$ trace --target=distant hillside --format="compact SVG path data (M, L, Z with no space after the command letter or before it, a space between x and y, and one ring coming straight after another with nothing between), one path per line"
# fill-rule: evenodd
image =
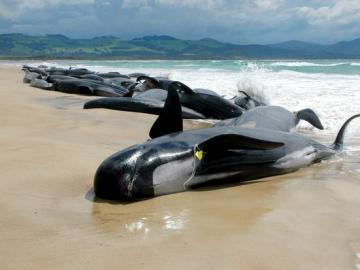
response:
M356 39L351 41L345 41L337 43L330 45L321 45L313 43L309 43L298 41L290 41L276 44L268 45L273 48L284 49L301 53L313 58L356 58L360 58L360 39Z
M112 36L104 36L87 39L74 39L61 35L31 36L23 34L2 34L0 37L0 57L4 59L16 58L55 58L98 59L231 59L248 58L267 59L322 58L360 58L360 39L328 45L321 45L296 41L292 41L268 45L239 45L220 42L216 40L208 38L197 40L183 40L164 35L158 36L147 36L130 40L125 40Z

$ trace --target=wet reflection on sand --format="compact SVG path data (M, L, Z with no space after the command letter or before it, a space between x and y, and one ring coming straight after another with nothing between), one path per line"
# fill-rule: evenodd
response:
M150 229L146 223L147 218L145 217L144 217L137 221L136 221L126 224L125 223L125 228L130 232L132 233L140 231L143 231L145 236L146 236Z
M177 215L167 215L163 217L163 221L164 223L163 227L168 230L180 230L184 228L186 224L187 220L187 214L188 210L183 210Z
M146 217L143 217L137 220L124 224L126 230L131 233L142 233L146 238L151 231L151 227L153 227L153 230L162 230L179 231L183 230L186 225L187 221L187 214L188 210L183 210L176 214L167 214L161 218L160 216L158 220L154 220L154 217L150 218Z

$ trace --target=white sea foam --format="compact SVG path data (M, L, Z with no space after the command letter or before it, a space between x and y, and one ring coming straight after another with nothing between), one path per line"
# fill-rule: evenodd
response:
M254 80L255 88L261 85L261 89L270 97L271 104L283 106L292 111L295 111L306 108L311 108L318 114L324 125L326 132L333 133L337 132L343 122L352 115L360 112L360 107L357 103L360 98L360 76L356 75L316 74L310 74L288 71L259 73L255 71L257 74L249 76L257 76L257 80ZM359 123L354 122L349 128L349 134L360 135ZM304 128L309 129L309 124L301 123L300 128Z
M326 63L321 63L303 62L295 62L279 61L281 62L276 62L269 64L272 66L280 67L284 66L289 67L332 67L336 66L345 65L346 63Z
M262 78L266 76L269 71L263 69L256 66L249 66L241 71L239 74L237 85L237 89L240 91L244 91L256 99L266 104L271 104L270 96L268 94L267 85L262 83Z

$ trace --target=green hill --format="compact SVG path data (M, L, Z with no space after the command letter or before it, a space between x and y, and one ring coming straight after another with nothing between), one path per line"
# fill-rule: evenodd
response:
M168 36L147 36L130 40L124 40L120 38L112 36L104 36L87 39L74 39L61 35L32 36L23 34L2 34L0 37L0 57L4 59L31 58L65 58L88 59L228 59L251 58L269 59L314 58L360 58L360 47L359 40L347 42L343 42L331 45L320 45L296 41L292 41L270 45L239 45L220 42L216 40L208 38L197 40L183 40Z

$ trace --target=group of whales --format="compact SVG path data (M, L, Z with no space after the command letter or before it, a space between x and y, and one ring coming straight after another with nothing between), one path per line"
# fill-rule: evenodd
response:
M113 97L120 97L130 95L131 91L131 87L135 86L135 81L132 79L146 74L138 73L124 75L117 72L100 73L96 73L84 68L67 69L43 66L35 67L25 65L23 68L25 75L23 81L25 83L29 83L31 86L46 90L50 90L74 94Z
M231 99L226 99L215 92L207 89L192 89L186 85L178 81L174 81L164 77L151 77L141 73L135 73L124 75L117 72L101 73L97 73L84 69L68 69L22 66L25 73L24 82L41 89L57 91L74 94L102 96L107 97L89 101L84 105L84 109L103 108L125 111L140 112L158 115L162 110L169 89L176 89L180 97L183 118L188 119L217 119L221 120L240 116L244 111L257 106L266 105L245 93L247 92L239 92L239 96L234 97Z
M329 158L342 150L344 134L348 124L360 114L350 117L340 129L333 144L328 147L293 130L301 119L308 122L318 129L323 129L320 119L310 108L293 113L282 107L265 105L245 93L241 96L228 100L210 90L202 89L192 89L180 82L166 79L149 77L143 74L128 75L129 79L117 81L119 73L96 74L84 69L57 69L35 68L24 66L25 74L24 82L28 82L37 87L45 82L51 84L51 88L43 88L70 93L104 95L114 91L94 90L114 86L124 89L123 94L92 100L85 103L84 109L101 108L147 113L159 115L149 132L150 139L144 143L134 145L112 155L103 161L97 170L94 181L94 190L97 197L112 200L135 200L184 191L204 185L227 183L231 181L247 181L292 172L298 169ZM194 119L217 119L222 120L207 128L183 131L183 118ZM85 86L92 90L81 91L78 89ZM97 77L102 77L95 83Z

